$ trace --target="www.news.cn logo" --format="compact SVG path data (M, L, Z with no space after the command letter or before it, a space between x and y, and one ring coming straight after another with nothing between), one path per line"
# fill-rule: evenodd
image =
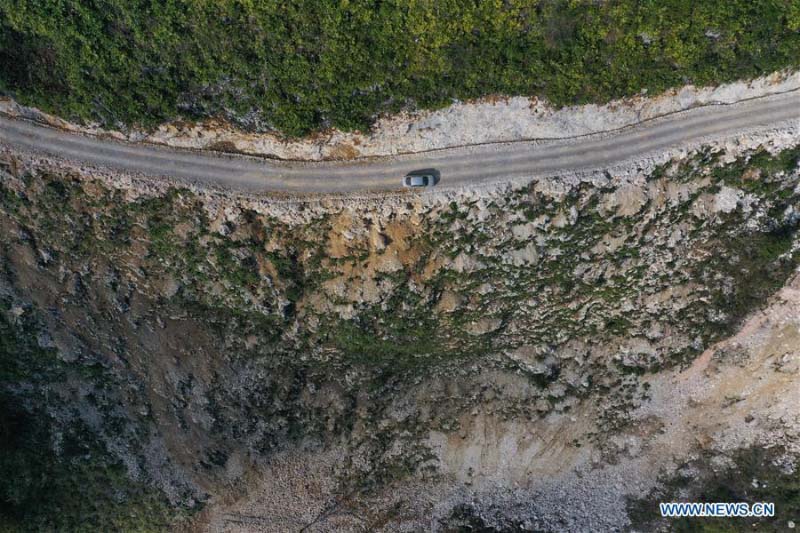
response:
M775 507L774 503L762 502L750 504L743 502L714 502L710 503L690 502L683 503L675 502L659 503L661 517L773 517L775 513Z

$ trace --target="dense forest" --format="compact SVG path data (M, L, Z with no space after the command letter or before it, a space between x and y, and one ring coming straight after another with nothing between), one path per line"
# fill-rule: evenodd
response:
M380 113L444 106L454 101L489 95L539 95L559 104L594 102L690 83L708 84L756 75L800 64L800 2L793 0L621 0L613 1L507 0L6 0L0 3L0 92L74 120L96 121L115 127L150 126L169 119L222 116L243 128L256 131L277 131L294 136L333 126L345 129L365 129Z

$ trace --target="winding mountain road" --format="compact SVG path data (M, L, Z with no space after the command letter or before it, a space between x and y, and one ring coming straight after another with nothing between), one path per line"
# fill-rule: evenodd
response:
M558 174L565 172L608 168L645 155L696 144L706 140L732 137L741 132L757 131L795 122L800 126L800 90L729 104L715 104L684 111L610 132L568 139L544 141L525 141L479 145L383 158L366 159L347 162L284 162L252 157L173 149L151 145L126 143L66 132L25 121L0 116L0 142L25 151L50 155L86 164L154 176L165 176L200 184L209 184L253 192L336 193L398 189L403 174L413 169L434 167L441 171L442 179L440 187L459 187Z

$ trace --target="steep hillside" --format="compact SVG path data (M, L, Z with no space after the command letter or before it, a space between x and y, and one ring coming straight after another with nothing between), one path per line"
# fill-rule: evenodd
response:
M0 184L0 400L4 431L0 445L0 513L13 528L164 529L185 526L221 529L350 531L485 528L492 530L599 530L653 522L652 505L683 476L692 476L695 491L711 493L718 476L748 467L771 480L757 496L780 502L778 517L759 526L780 529L798 505L796 458L798 353L797 228L800 221L799 149L728 154L709 148L643 174L536 180L530 184L488 191L352 200L291 201L239 196L69 170L7 154ZM690 466L700 456L719 471L693 475ZM729 524L752 530L747 520Z

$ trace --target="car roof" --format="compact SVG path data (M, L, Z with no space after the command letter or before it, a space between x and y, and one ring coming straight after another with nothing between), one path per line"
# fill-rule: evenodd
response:
M406 175L410 177L430 177L434 175L434 172L429 170L415 170L417 171L412 171L407 173Z

